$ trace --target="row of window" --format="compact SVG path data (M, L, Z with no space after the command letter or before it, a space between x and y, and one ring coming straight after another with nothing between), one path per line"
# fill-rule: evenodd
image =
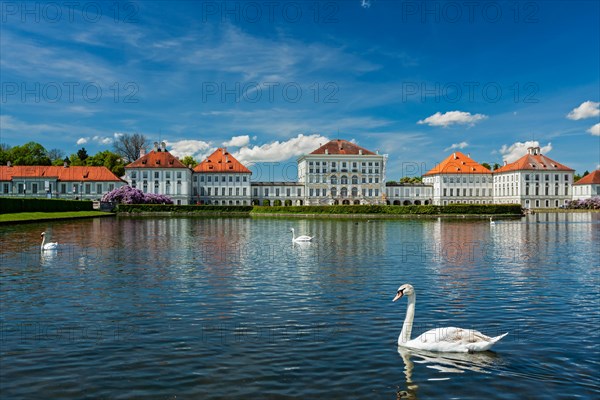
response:
M443 176L443 183L461 183L461 179L463 184L464 183L477 183L492 183L492 178L490 177L469 175L467 178L467 176L459 177L453 177Z
M540 174L525 174L525 181L530 181L532 175L535 181L540 181ZM551 174L543 174L545 182L546 181L550 181L550 178ZM570 175L568 174L564 174L564 181L568 183ZM554 174L554 181L558 181L559 179L559 174Z
M151 175L149 171L141 171L140 175L137 171L131 171L131 179L133 180L138 179L138 175L142 179L148 179L152 175L154 179L161 179L161 173L163 174L165 179L171 179L172 174L170 173L173 171L154 171ZM172 175L178 179L182 179L182 171L175 171Z
M28 182L26 183L17 183L13 184L9 183L3 183L2 188L2 193L5 194L15 193L22 194L37 194L56 193L65 194L69 193L78 194L102 194L112 190L116 187L114 183L94 183L84 183L83 186L79 183L60 183L56 184L56 190L52 182L48 184L36 182Z
M278 197L281 195L282 191L280 191L280 188L276 188L275 187L273 191L270 191L270 188L263 188L263 196L265 197L269 197L270 193L272 196ZM293 192L292 188L286 188L285 191L285 196L287 197L291 197ZM259 197L259 188L254 187L256 188L253 188L253 195L255 198ZM302 189L300 188L296 188L296 196L298 197L302 197Z
M358 168L359 162L353 161L354 162L340 161L329 161L331 162L323 161L309 161L309 166L325 166L329 165L333 168L339 167L344 168L348 168L349 165L353 168ZM372 167L372 166L379 167L379 162L377 161L375 162L360 162L360 165L363 167L367 166Z
M210 188L212 187L200 187L199 192L200 196L234 196L234 192L236 196L247 196L247 188L243 187L241 191L239 187L234 188L230 187L229 188L223 187L219 188L219 187ZM193 194L194 196L198 195L198 188L194 187L193 190Z
M323 174L329 173L327 168L309 168L309 174L317 173L315 174L325 173ZM362 174L379 174L379 168L374 168L376 169L370 168L362 168L361 171ZM358 173L359 171L358 169L354 168L351 169L341 168L339 172L349 172ZM330 172L334 173L339 171L337 169L332 167L330 171L329 171Z
M478 188L473 189L472 187L468 189L463 187L461 196L461 189L457 188L455 190L452 188L448 189L443 187L443 196L445 197L449 196L450 197L454 196L458 197L462 196L463 197L468 197L466 196L472 197L474 194L476 198L480 196L480 189ZM481 192L481 196L484 197L486 196L486 189L482 187ZM489 195L492 196L492 190L489 190Z
M309 191L309 197L327 197L327 189L315 189L311 188ZM362 197L368 197L379 196L379 189L362 189ZM340 197L348 197L348 189L343 186L339 192ZM359 189L355 187L351 187L351 197L357 197L359 193ZM337 188L333 187L330 191L331 197L338 197L338 192Z
M243 176L237 175L226 174L220 175L202 174L200 175L194 175L194 181L196 182L200 181L201 182L227 182L231 183L248 182L248 175L241 175Z
M411 194L412 190L408 188L404 188L404 197L419 197L421 193L420 188L418 188L414 189L414 194ZM389 196L400 197L401 195L401 190L399 189L394 189L396 190L391 190L387 192ZM424 191L424 195L427 196L427 191Z
M323 183L327 184L327 183L334 185L338 184L338 177L334 175L329 177L329 182L328 182L327 177L313 176L309 176L309 183ZM374 183L379 184L379 177L367 177L369 178L363 176L360 180L360 182L364 184L369 183ZM348 176L340 176L339 184L349 184ZM351 184L355 185L359 184L359 180L358 176L355 175L350 178Z

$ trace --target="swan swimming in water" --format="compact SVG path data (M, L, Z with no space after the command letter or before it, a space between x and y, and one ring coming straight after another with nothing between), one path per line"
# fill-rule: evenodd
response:
M58 242L55 242L45 243L45 232L42 232L41 235L42 238L41 251L50 250L57 250L58 248Z
M498 341L508 334L508 332L496 337L490 337L474 330L453 327L439 328L430 330L411 340L411 335L415 310L415 292L413 286L409 284L405 284L400 286L393 300L394 302L404 296L408 297L407 313L398 340L398 345L410 348L439 352L475 352L488 350Z
M290 228L290 232L291 231L293 236L292 241L295 242L305 242L312 241L312 240L314 237L303 235L296 237L295 234L294 228Z
M495 222L491 216L490 219L490 225L495 225Z

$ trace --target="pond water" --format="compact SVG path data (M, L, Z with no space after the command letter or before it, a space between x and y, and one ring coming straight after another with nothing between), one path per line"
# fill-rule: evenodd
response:
M3 398L157 398L300 398L521 399L600 398L600 213L576 214L536 214L522 219L498 221L493 227L486 220L355 220L216 218L109 218L0 227L0 347L0 393ZM477 354L437 354L398 349L397 339L406 310L406 300L391 302L399 285L411 282L417 295L414 337L428 329L447 326L471 327L491 336L509 332L491 351ZM61 244L60 251L40 254L40 231ZM292 244L290 226L298 233L317 236L312 244Z

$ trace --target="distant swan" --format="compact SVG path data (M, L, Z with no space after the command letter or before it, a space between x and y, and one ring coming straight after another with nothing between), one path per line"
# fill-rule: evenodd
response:
M398 345L411 348L439 352L473 352L489 350L494 344L508 334L508 332L496 337L490 337L485 335L478 331L453 327L439 328L430 330L411 340L411 335L415 310L415 292L413 286L409 284L403 284L398 290L396 295L393 300L394 302L404 296L408 297L407 313L398 340Z
M41 235L42 238L41 251L50 250L57 250L58 248L58 242L51 242L46 244L45 241L45 232L42 232Z
M294 228L290 228L290 232L291 231L293 236L292 241L297 242L304 242L313 241L311 240L315 237L312 237L304 235L296 237L295 234Z
M490 225L495 225L495 222L491 216L490 219Z

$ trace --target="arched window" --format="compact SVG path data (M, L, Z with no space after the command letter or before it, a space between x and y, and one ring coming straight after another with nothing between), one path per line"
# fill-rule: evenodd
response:
M330 181L332 185L336 185L337 183L337 177L334 175L333 175L330 177Z
M352 187L351 192L353 197L359 196L358 195L358 188L354 187Z
M341 184L348 184L348 177L344 175L342 176L341 177Z
M341 192L341 197L347 197L348 195L348 191L346 187L342 187Z
M337 188L333 187L331 190L331 195L332 197L336 197L337 195Z
M358 178L355 174L353 177L352 175L351 181L352 179L352 184L354 185L358 184L359 180L358 182Z

